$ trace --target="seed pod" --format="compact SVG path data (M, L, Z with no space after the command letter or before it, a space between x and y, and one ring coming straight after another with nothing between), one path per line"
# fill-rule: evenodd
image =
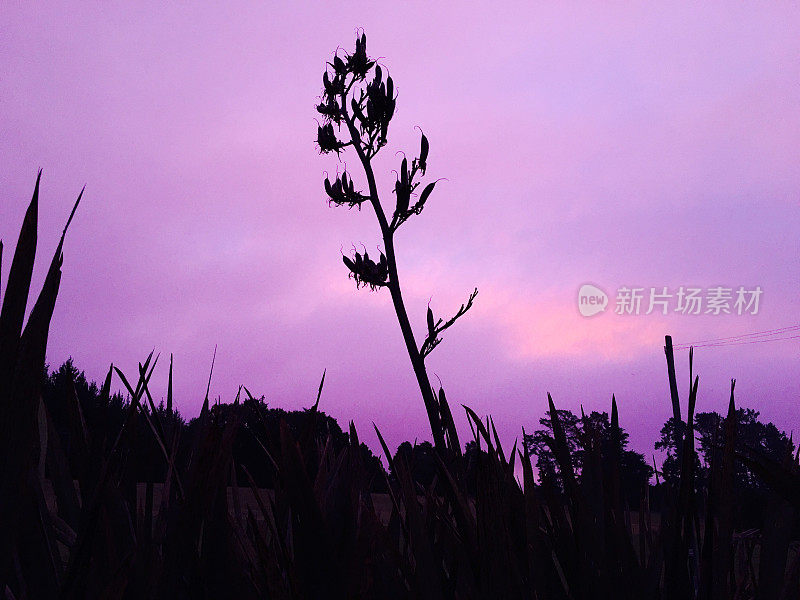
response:
M343 256L342 258L344 263L348 268L351 272L355 273L356 271L356 267L352 260L350 260L347 256Z
M421 208L433 190L437 182L434 181L426 186L421 195L417 204Z
M359 106L358 102L353 98L351 101L351 105L354 116L362 123L366 120Z
M388 99L385 107L384 114L384 118L386 122L390 121L393 115L395 109L396 101L393 99Z
M408 209L410 201L410 190L409 186L403 184L398 180L395 186L395 191L397 198L396 214L399 217L403 217Z
M425 166L429 150L429 143L427 138L423 132L421 140L421 148L419 162L424 174Z
M404 187L408 185L408 175L407 160L404 156L401 166L401 181Z
M429 336L432 337L435 335L435 328L434 317L432 311L430 307L428 307L427 312L427 321Z

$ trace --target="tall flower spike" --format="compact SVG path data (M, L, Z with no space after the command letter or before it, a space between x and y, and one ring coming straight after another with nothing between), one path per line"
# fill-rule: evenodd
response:
M394 235L400 225L412 215L419 214L433 190L436 181L427 185L412 205L416 189L422 184L416 179L425 175L429 148L427 137L422 132L418 156L404 158L394 186L397 204L391 219L387 218L386 207L381 203L372 160L387 141L388 127L395 113L396 94L393 80L376 61L370 60L366 51L366 36L358 34L353 53L333 57L323 78L324 92L317 109L324 119L324 124L318 128L318 144L321 152L339 152L347 146L354 146L369 186L368 196L356 190L352 179L344 173L333 181L326 177L324 184L330 204L358 206L368 199L377 217L386 254L381 253L378 261L372 260L366 252L341 257L357 287L388 288L427 413L437 451L459 450L457 442L448 444L442 425L444 414L429 379L425 366L425 357L441 340L441 333L449 327L471 307L475 291L454 317L447 321L429 319L428 335L421 349L417 344L398 282ZM333 123L339 126L343 142L336 138Z

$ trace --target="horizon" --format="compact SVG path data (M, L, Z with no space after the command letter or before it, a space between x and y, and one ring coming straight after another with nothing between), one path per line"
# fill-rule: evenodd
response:
M442 379L449 401L493 417L504 445L538 426L551 392L557 408L609 412L613 392L632 448L648 456L671 407L662 340L670 333L677 345L797 326L798 271L800 91L796 84L798 11L788 8L585 10L575 12L528 6L522 15L506 8L456 12L432 6L410 32L394 28L406 9L294 12L282 6L239 12L201 7L190 21L176 9L79 7L46 12L22 7L4 10L9 25L2 33L0 148L6 201L0 207L0 238L12 249L41 166L39 255L31 295L40 289L47 262L81 186L88 185L65 244L63 274L46 356L52 368L71 356L89 380L102 381L111 361L129 375L154 347L162 356L152 380L154 400L166 392L167 354L175 354L175 403L185 417L200 412L214 348L218 346L210 397L231 403L240 384L275 407L293 410L313 405L322 372L327 372L320 408L340 422L354 421L362 439L375 449L374 420L393 449L406 440L430 440L427 418L387 293L356 290L339 256L353 245L377 252L379 237L372 213L327 207L321 181L354 156L319 155L314 140L322 71L337 45L349 51L358 25L367 32L368 52L389 68L398 88L397 113L378 161L381 192L389 199L400 150L416 152L420 125L431 142L427 179L446 178L434 191L424 214L409 221L397 239L400 280L418 338L429 300L437 314L451 315L477 286L476 306L451 329L429 360L429 371ZM737 406L755 409L787 433L796 429L792 409L800 391L796 336L784 340L697 348L694 371L700 378L697 412L726 410L731 377L736 379ZM620 288L681 287L732 288L762 289L757 314L614 314ZM580 316L577 291L585 284L596 285L610 296L606 314ZM688 389L688 350L677 350L675 367L684 414ZM463 414L454 414L461 432L469 432Z

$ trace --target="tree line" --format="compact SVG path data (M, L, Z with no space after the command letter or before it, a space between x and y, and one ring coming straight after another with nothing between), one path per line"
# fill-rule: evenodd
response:
M57 369L43 372L42 398L50 414L62 448L73 467L80 462L80 449L72 443L68 396L75 393L86 428L93 433L102 431L105 441L112 441L125 422L130 399L119 392L110 395L108 403L102 403L100 387L78 369L70 358ZM261 397L242 400L244 419L233 445L233 460L238 467L237 484L247 485L244 468L260 487L273 488L277 473L265 454L279 438L280 422L285 421L293 433L298 433L308 424L309 409L291 411L272 407ZM658 492L662 483L676 483L680 473L678 440L682 439L687 425L671 417L664 425L654 446L663 456L661 464L630 448L628 431L619 427L620 484L623 500L630 507L637 507L643 488L649 486L653 504L658 505ZM604 470L608 468L613 450L609 413L596 411L578 416L569 410L559 409L557 413L564 431L574 470L580 477L592 433L597 436ZM795 450L792 440L772 423L763 423L755 409L737 408L736 415L738 431L736 450L755 449L778 461L790 449ZM708 487L710 468L722 451L722 432L726 418L713 411L696 414L694 427L698 450L695 455L696 491L703 493ZM761 510L769 491L763 480L742 461L735 462L736 478L740 485L737 503L737 528L756 528L761 526ZM539 479L560 486L559 466L552 450L554 433L550 410L538 422L538 428L522 436L523 448L534 457ZM394 455L393 465L402 458L409 465L413 481L426 489L432 487L438 471L434 446L430 441L402 441ZM164 481L166 468L156 440L148 431L135 438L129 457L138 481ZM186 419L176 408L168 407L162 399L154 408L163 427L179 429L177 459L180 464L190 460L198 429L198 417ZM336 453L349 445L351 435L332 417L317 409L315 417L316 440L328 440ZM396 477L391 468L385 470L381 461L364 442L359 445L374 493L387 491L387 481ZM472 440L465 445L463 456L468 489L475 492L474 466L483 450ZM212 415L222 423L229 417L233 404L217 403L210 407Z

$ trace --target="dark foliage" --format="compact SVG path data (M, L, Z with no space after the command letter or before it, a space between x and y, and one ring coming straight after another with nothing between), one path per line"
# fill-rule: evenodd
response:
M392 464L397 465L402 463L408 466L411 478L422 487L429 488L433 482L437 472L438 466L436 460L435 450L431 443L426 441L421 443L416 443L412 444L406 441L399 446L396 452ZM393 478L397 479L400 475L392 470L391 474Z
M572 460L572 468L581 479L584 463L591 450L592 444L599 444L601 464L607 469L616 452L619 456L619 473L622 497L627 506L636 506L639 502L642 489L647 486L654 470L647 462L644 455L627 448L629 435L623 428L619 428L619 449L612 447L612 430L608 413L594 411L584 417L578 417L568 410L558 410L558 416L565 434L567 444ZM536 466L540 478L557 482L558 467L556 458L550 449L554 441L552 421L548 412L539 422L544 428L525 435L523 441L526 449L536 457Z
M776 428L774 424L759 422L759 411L746 408L738 408L735 413L736 437L734 448L737 455L733 463L733 476L737 484L738 492L734 499L734 525L738 530L759 529L764 525L764 508L770 501L770 491L768 486L745 459L747 452L756 451L762 456L780 463L788 453L792 453L795 447L787 435ZM721 463L724 451L724 432L728 418L715 412L704 412L696 414L694 427L697 450L695 457L696 489L699 493L708 493L713 465ZM673 418L666 422L661 431L661 437L655 444L655 448L666 452L661 474L665 480L674 484L680 476L680 468L675 440L685 436L686 424Z
M263 398L249 398L242 403L242 410L232 404L217 403L209 407L211 414L221 423L227 422L235 411L239 411L240 425L234 440L232 451L235 463L247 469L259 487L273 487L276 475L275 469L265 458L264 449L274 451L281 423L285 422L291 432L295 435L314 421L314 439L329 439L333 449L338 452L349 444L349 435L342 431L336 420L321 411L288 411L277 408L269 408ZM85 374L74 366L70 358L58 370L45 374L42 386L42 396L59 439L59 444L67 459L72 473L85 458L71 428L70 398L75 397L88 432L105 432L104 441L94 451L105 452L121 430L130 406L130 399L117 392L104 403L101 391L95 382L87 382ZM176 456L177 465L182 465L187 461L201 431L201 419L193 418L187 424L177 410L168 410L162 400L155 408L156 417L163 427L179 438L180 442ZM151 436L140 436L131 449L136 467L134 478L138 481L164 481L167 472L157 441ZM361 453L370 473L371 486L374 491L385 491L385 475L379 459L362 442ZM248 484L245 476L240 470L237 480L240 485Z

